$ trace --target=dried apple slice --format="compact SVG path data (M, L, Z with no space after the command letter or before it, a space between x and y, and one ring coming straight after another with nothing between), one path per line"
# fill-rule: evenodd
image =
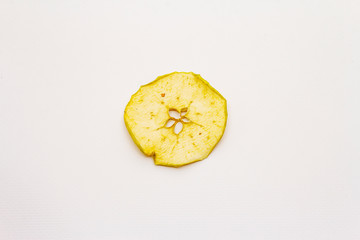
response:
M227 119L226 99L198 74L181 72L175 72L173 73L161 76L149 84L142 86L131 98L125 109L124 116L125 124L131 136L136 144L145 155L154 157L155 164L165 166L178 167L205 159L220 140L224 132Z

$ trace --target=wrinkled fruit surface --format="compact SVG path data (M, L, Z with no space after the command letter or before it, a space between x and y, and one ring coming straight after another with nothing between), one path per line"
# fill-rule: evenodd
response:
M177 72L158 77L155 81L141 87L131 98L125 109L124 118L126 126L131 136L136 144L145 155L154 157L155 164L164 166L179 167L197 161L202 160L208 156L221 138L225 130L227 115L226 100L206 81L199 75L192 73L184 73Z

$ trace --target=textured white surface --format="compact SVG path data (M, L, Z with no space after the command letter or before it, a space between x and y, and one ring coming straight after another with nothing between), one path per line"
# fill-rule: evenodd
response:
M360 239L360 34L359 1L295 1L133 1L13 1L1 0L0 5L0 240L43 240L188 239L355 240ZM229 115L227 130L221 142L207 160L178 169L154 166L151 158L143 156L132 141L123 124L123 110L130 97L139 87L161 75L174 71L191 71L199 73L227 98Z

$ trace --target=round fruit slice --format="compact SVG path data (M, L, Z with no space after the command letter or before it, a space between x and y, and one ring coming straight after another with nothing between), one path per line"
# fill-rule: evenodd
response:
M154 157L155 164L165 166L178 167L204 159L209 155L221 138L225 130L227 115L226 100L206 81L199 75L193 73L176 72L158 77L155 81L141 87L131 98L125 109L124 118L126 126L131 136L136 144L145 155Z

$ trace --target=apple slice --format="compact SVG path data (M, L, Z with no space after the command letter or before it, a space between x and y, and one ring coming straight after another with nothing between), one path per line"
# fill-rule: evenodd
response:
M142 86L131 98L125 109L124 116L125 124L132 138L136 144L145 155L154 157L155 164L165 166L178 167L205 159L209 155L221 138L225 130L227 118L226 99L198 74L182 72L175 72L173 73L161 76L149 84Z

